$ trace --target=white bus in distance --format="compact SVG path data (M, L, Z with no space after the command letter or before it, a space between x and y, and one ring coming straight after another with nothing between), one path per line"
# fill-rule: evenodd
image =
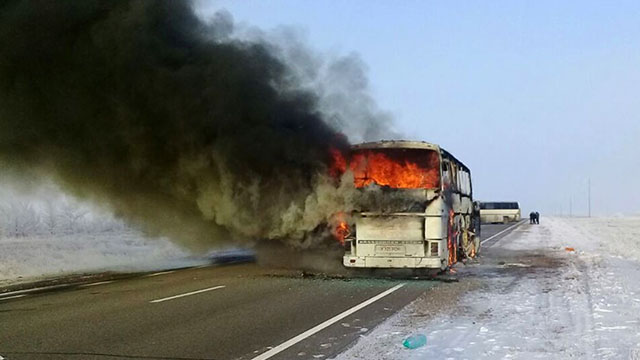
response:
M476 234L479 227L479 217L475 217L470 170L461 162L445 150L434 144L416 141L382 141L359 144L352 147L349 160L345 161L347 169L353 172L355 186L361 191L373 190L381 193L375 204L348 215L343 241L346 249L343 259L344 266L354 268L415 268L444 270L461 259L475 257L479 250L480 240ZM386 199L392 200L404 196L411 199L410 203L383 205Z
M480 217L482 223L506 223L519 221L521 218L521 211L518 202L480 202Z

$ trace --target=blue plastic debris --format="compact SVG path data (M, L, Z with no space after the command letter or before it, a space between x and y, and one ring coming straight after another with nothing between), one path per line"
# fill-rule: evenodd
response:
M421 334L416 334L410 336L403 341L403 344L406 348L411 349L415 349L423 346L426 345L427 339L425 335Z

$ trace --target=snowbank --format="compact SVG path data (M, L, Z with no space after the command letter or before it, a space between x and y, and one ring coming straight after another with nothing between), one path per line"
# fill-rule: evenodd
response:
M484 259L468 271L481 277L485 285L463 297L452 311L435 315L425 306L426 302L419 299L362 338L354 347L337 357L337 359L562 359L570 358L601 359L635 359L640 353L640 274L640 218L577 219L573 218L543 218L540 225L524 225L486 251ZM411 350L402 347L403 338L415 333L427 335L427 346ZM577 251L566 251L572 247Z
M150 239L133 230L123 230L98 233L63 235L38 235L23 237L0 238L0 286L12 283L77 273L109 271L139 271L180 267L202 264L205 260L192 258L189 254L163 238Z

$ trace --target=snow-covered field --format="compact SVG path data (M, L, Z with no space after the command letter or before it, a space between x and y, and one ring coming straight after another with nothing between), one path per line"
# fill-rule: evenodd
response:
M39 279L72 274L108 271L139 271L198 265L204 263L203 259L192 258L188 253L162 238L149 238L136 231L124 229L113 231L77 233L73 234L39 235L0 238L0 286Z
M482 285L476 290L464 295L450 311L435 314L425 305L429 302L420 298L362 338L353 347L336 358L342 360L357 359L640 359L640 217L628 218L543 218L540 225L524 225L485 251L484 257L479 263L460 269L463 276L480 278ZM403 339L412 334L426 334L427 346L411 350L402 346Z

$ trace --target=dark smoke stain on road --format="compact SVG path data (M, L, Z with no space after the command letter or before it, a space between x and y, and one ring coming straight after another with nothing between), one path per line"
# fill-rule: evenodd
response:
M197 19L190 3L182 1L81 1L4 1L0 7L0 165L3 171L13 171L24 175L53 177L68 192L110 208L120 216L156 234L167 235L195 248L228 239L287 238L302 243L309 229L284 224L283 214L302 207L316 185L318 174L326 173L331 148L346 149L348 141L323 121L314 94L299 89L285 64L269 53L268 47L258 42L231 40L217 36L215 24Z

